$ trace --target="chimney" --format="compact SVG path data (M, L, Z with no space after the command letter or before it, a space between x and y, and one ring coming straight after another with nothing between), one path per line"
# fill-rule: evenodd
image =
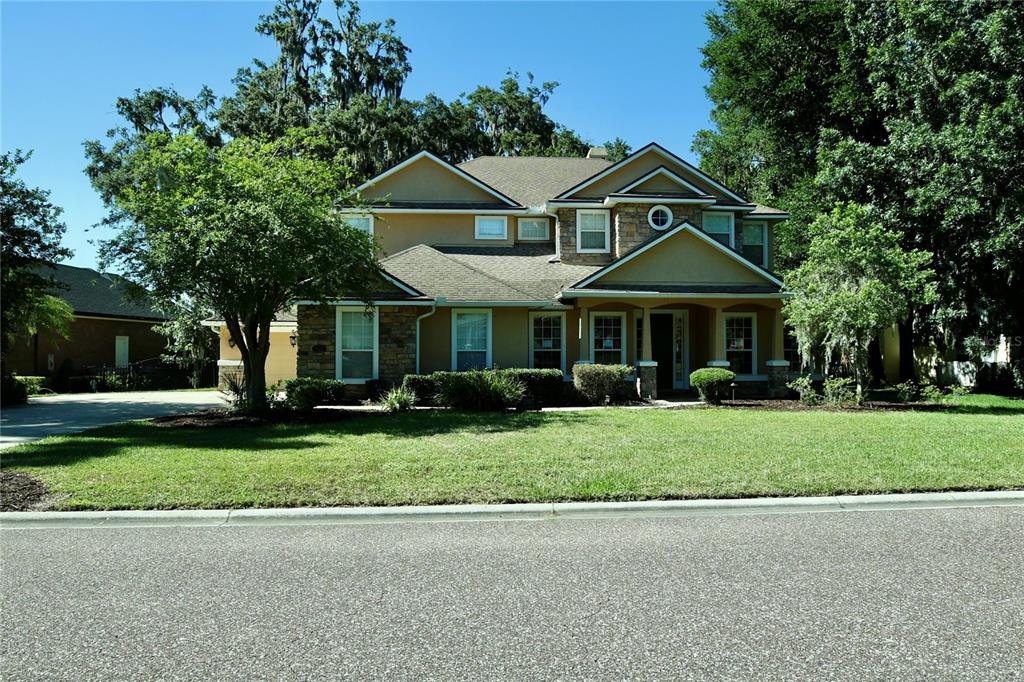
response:
M608 155L607 150L603 147L591 147L587 154L587 158L606 159Z

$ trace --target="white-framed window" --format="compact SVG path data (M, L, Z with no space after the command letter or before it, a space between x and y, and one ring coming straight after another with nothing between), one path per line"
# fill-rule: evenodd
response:
M565 312L531 312L529 317L530 325L530 356L529 360L531 368L549 368L558 369L565 373L566 355Z
M609 210L593 209L578 209L576 213L577 223L577 253L610 253L610 214Z
M674 217L670 208L664 205L656 205L651 208L648 213L647 218L649 225L654 229L660 231L664 230L670 226Z
M378 346L379 342L378 313L376 307L368 313L363 306L337 306L336 311L336 379L351 383L361 383L378 378L379 356Z
M484 369L492 366L492 311L488 309L452 309L452 370L463 371L474 369Z
M355 214L345 215L344 221L347 225L355 229L363 232L370 236L373 236L374 220L374 216L367 214L363 215Z
M518 218L518 236L519 240L528 241L546 241L550 239L549 232L549 222L548 218Z
M120 368L127 367L129 364L129 356L130 336L115 336L115 367Z
M503 240L507 239L507 216L475 216L475 238L479 240Z
M735 248L734 221L734 215L730 212L703 212L702 217L702 227L703 231L717 241L728 247Z
M592 313L590 319L590 329L592 360L594 364L625 364L626 358L625 319L627 315L623 312L618 313Z
M762 267L767 267L768 253L768 246L767 223L761 222L743 222L741 230L742 241L741 252L750 261Z
M730 369L738 376L747 376L754 375L756 370L756 340L757 336L756 325L756 313L724 313L726 358L730 365Z

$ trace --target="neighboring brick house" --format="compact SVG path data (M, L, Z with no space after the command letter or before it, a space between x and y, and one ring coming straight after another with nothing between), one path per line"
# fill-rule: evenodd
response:
M148 360L158 360L166 345L166 338L153 330L153 326L167 320L168 316L128 296L126 283L118 276L90 269L58 264L53 268L44 271L66 287L53 292L68 302L75 313L68 340L44 331L17 340L7 356L7 369L21 375L51 375L70 362L72 373L79 374L88 369L121 367Z
M780 309L786 294L773 270L775 224L789 216L782 211L752 203L657 144L649 144L618 163L609 163L597 149L586 158L483 157L455 166L423 151L359 187L373 214L349 212L349 223L376 238L391 288L377 296L372 314L342 292L328 305L296 301L296 374L337 378L359 387L372 380L396 384L407 373L482 367L555 367L570 376L573 363L623 363L637 366L642 395L689 388L689 372L704 365L733 367L743 387L778 393L791 366Z

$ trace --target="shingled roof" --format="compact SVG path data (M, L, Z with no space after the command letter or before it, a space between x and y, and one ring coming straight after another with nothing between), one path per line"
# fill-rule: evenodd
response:
M118 275L98 272L92 269L58 264L53 269L45 267L38 271L44 276L52 276L58 282L68 287L54 291L54 294L66 300L76 315L128 318L159 321L169 319L170 316L158 311L146 303L135 300L128 296L130 284Z
M527 302L552 300L562 288L587 276L599 268L595 266L571 265L552 260L553 254L550 245L520 245L513 247L479 247L429 246L421 244L402 251L382 261L382 265L388 272L431 297L444 296L450 301L520 301Z
M458 167L527 207L539 207L560 193L612 165L608 160L596 158L564 157L540 157L524 156L518 157L484 156L462 163Z

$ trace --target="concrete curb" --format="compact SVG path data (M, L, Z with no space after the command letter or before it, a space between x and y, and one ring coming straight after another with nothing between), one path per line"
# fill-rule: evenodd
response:
M1024 506L1024 491L988 491L842 496L685 500L661 500L630 502L591 502L470 505L203 510L82 511L78 512L0 512L0 529L195 526L300 525L499 520L538 520L559 518L705 516L785 513L805 513L1014 506Z

